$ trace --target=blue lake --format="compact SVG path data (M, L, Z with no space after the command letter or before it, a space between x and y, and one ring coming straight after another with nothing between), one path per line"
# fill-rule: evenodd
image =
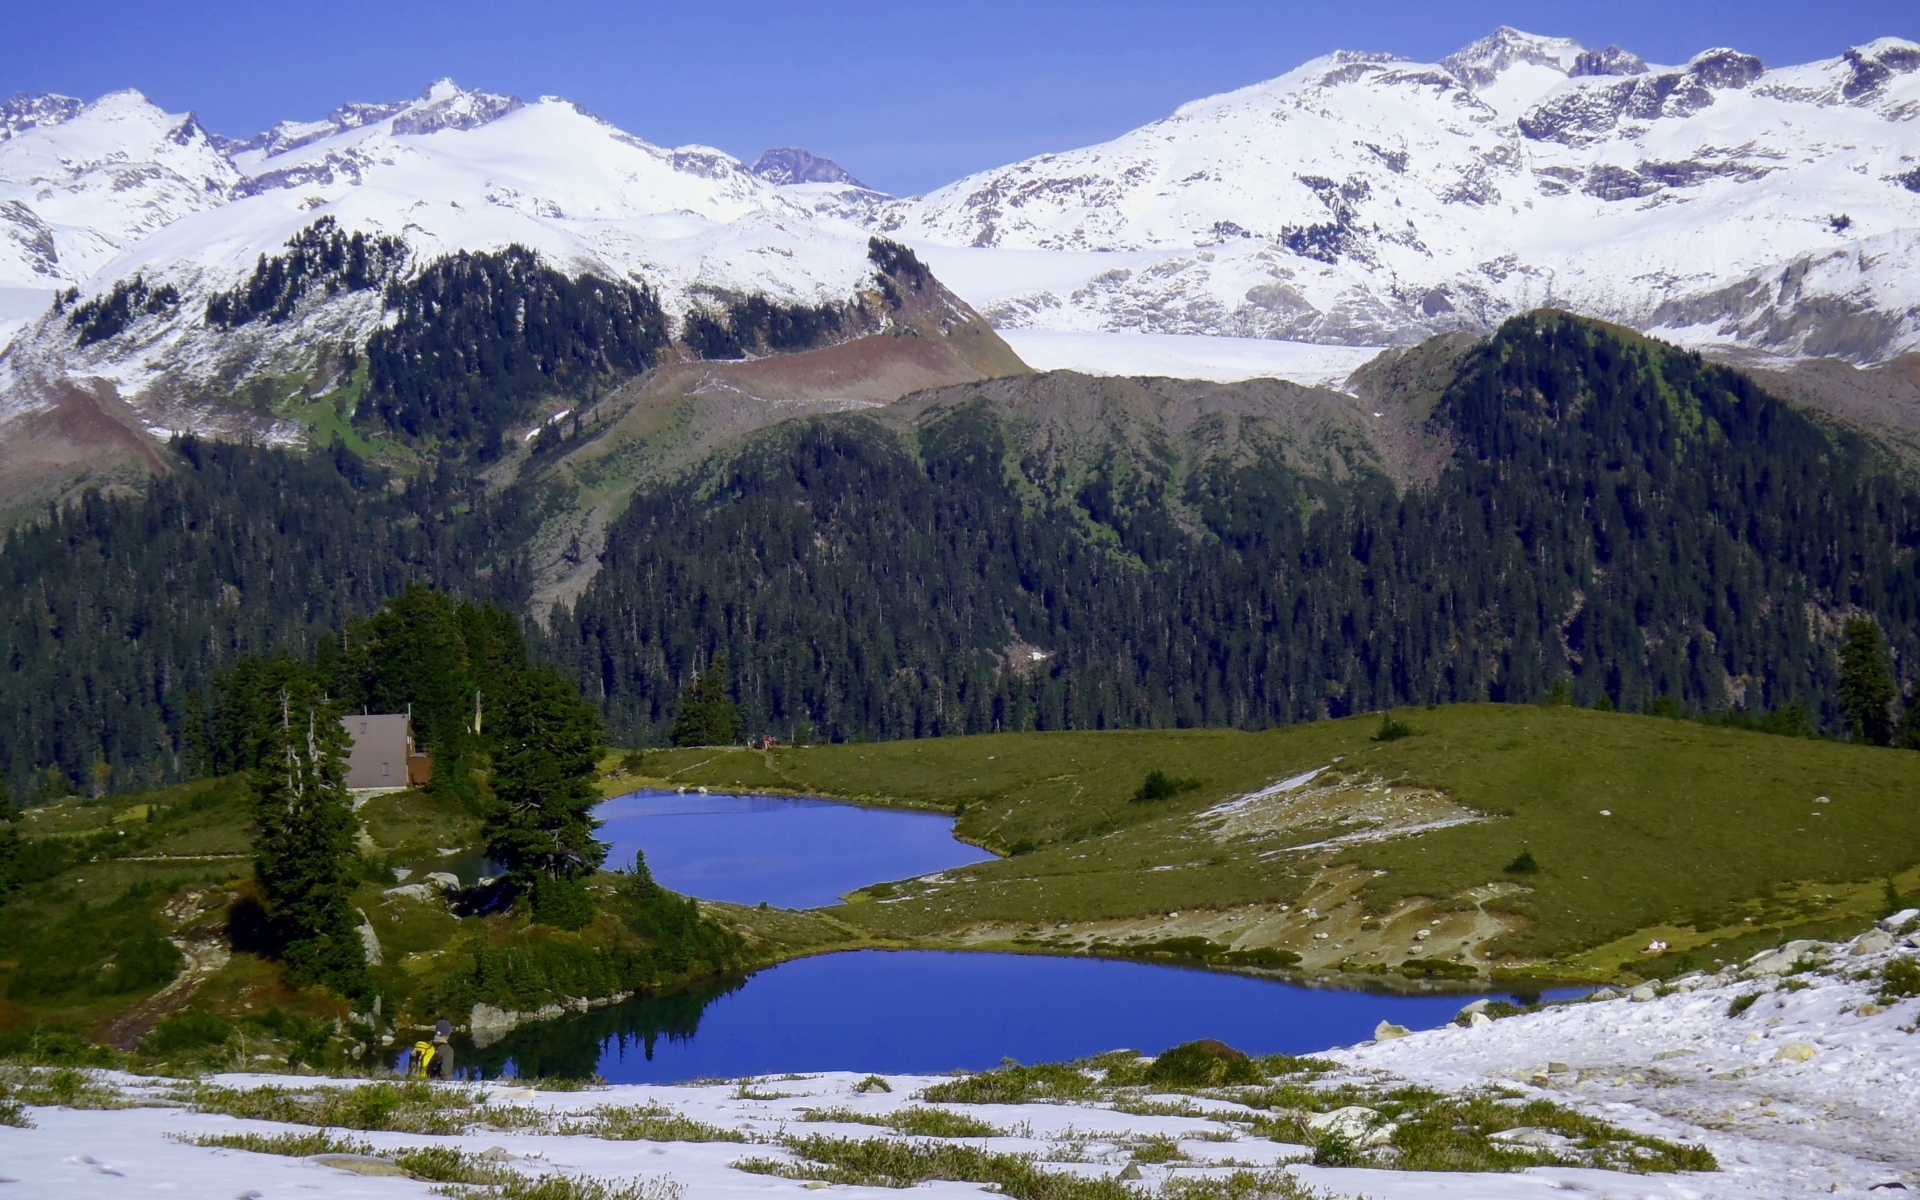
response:
M840 895L868 884L905 878L993 858L990 853L952 838L952 819L944 815L772 797L644 791L606 801L595 810L605 823L598 836L610 846L607 866L625 866L641 848L655 880L672 890L702 898L788 908L808 908L836 904Z
M1008 1057L1025 1062L1069 1059L1122 1047L1154 1054L1181 1042L1212 1036L1250 1053L1306 1053L1367 1039L1383 1018L1417 1030L1448 1022L1468 997L1458 994L1399 995L1293 985L1227 973L1099 959L936 951L855 951L815 957L526 1028L484 1048L460 1046L462 1068L475 1072L578 1077L597 1071L611 1082L654 1082L833 1069L886 1073L989 1068ZM665 887L704 898L790 907L828 906L853 888L983 860L986 853L952 839L947 817L788 799L649 792L618 798L600 806L611 865L630 861L637 847Z
M462 1047L459 1062L484 1074L579 1076L596 1071L611 1082L654 1082L833 1069L883 1073L986 1069L1009 1057L1025 1062L1069 1059L1123 1047L1153 1054L1184 1041L1213 1036L1249 1053L1306 1053L1365 1040L1383 1018L1416 1030L1444 1025L1468 998L1459 994L1410 996L1303 987L1223 973L1109 960L992 953L868 950L791 961L741 979L723 980L518 1031L484 1050Z

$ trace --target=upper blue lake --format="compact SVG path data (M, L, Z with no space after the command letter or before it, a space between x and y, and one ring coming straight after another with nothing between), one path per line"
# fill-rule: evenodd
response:
M789 908L807 908L835 904L842 894L872 883L901 879L993 858L990 853L952 838L952 818L944 815L775 797L642 791L605 801L595 811L605 824L597 836L609 845L608 867L631 865L636 849L643 850L654 879L671 890L706 899Z
M483 1050L462 1041L459 1062L472 1072L580 1077L596 1071L611 1082L651 1082L827 1070L898 1073L991 1068L1007 1056L1023 1062L1062 1060L1123 1048L1154 1054L1185 1041L1213 1036L1249 1053L1308 1053L1369 1038L1381 1019L1419 1030L1446 1024L1468 997L1459 993L1406 995L1303 986L1223 972L1090 958L994 953L862 950L817 956L518 1030ZM798 908L829 905L854 888L984 860L987 853L954 840L946 816L780 798L642 792L608 801L599 808L610 866L630 862L637 847L662 885L701 898Z

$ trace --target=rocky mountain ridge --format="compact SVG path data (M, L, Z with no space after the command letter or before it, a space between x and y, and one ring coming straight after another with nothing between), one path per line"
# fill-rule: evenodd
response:
M1730 343L1781 353L1875 361L1920 345L1920 291L1907 271L1920 217L1920 45L1889 37L1819 62L1775 69L1732 49L1710 49L1680 67L1650 66L1627 51L1503 30L1433 65L1382 54L1333 53L1268 82L1187 104L1165 119L1098 146L1018 162L881 209L878 226L911 244L1001 326L1220 334L1362 344L1403 344L1452 328L1484 329L1518 310L1555 305L1697 344ZM998 272L985 251L1017 251Z

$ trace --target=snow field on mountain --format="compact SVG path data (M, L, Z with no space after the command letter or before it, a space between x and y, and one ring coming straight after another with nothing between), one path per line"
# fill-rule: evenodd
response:
M1504 30L1493 39L1538 61L1490 59L1486 82L1470 87L1444 66L1336 53L1269 82L1186 105L1169 117L1104 144L990 170L885 210L881 225L920 243L1059 254L1163 252L1151 269L1116 260L1103 281L961 293L1004 323L1058 329L1117 328L1356 341L1408 341L1457 323L1486 325L1540 303L1649 326L1697 324L1665 309L1758 276L1771 282L1800 258L1853 257L1861 278L1811 281L1808 291L1886 312L1904 327L1889 341L1903 347L1919 336L1910 317L1920 286L1874 243L1920 226L1920 193L1898 181L1920 161L1920 52L1891 38L1863 48L1890 63L1864 91L1851 61L1839 59L1768 71L1741 84L1712 51L1685 68L1659 68L1679 96L1651 115L1620 107L1619 91L1653 75L1566 77L1577 44ZM1719 340L1793 341L1795 333L1742 328L1737 313L1715 312ZM1792 288L1745 308L1792 307ZM1043 274L1033 263L1016 263L1009 276Z
M1307 1167L1305 1148L1251 1136L1234 1123L1199 1116L1135 1116L1098 1103L941 1105L1003 1131L966 1142L1000 1153L1034 1153L1052 1170L1111 1175L1127 1165L1140 1138L1173 1138L1188 1162L1137 1167L1149 1192L1172 1178L1228 1175L1228 1163L1287 1170L1327 1195L1392 1200L1530 1200L1569 1193L1616 1200L1774 1199L1795 1195L1865 1193L1877 1184L1920 1185L1920 998L1873 1006L1877 976L1892 958L1913 955L1915 940L1872 931L1848 944L1795 943L1719 973L1466 1027L1452 1026L1325 1054L1345 1067L1319 1083L1389 1087L1410 1082L1457 1094L1493 1087L1545 1098L1648 1136L1707 1145L1721 1164L1717 1173L1646 1174L1542 1167L1507 1175ZM801 1194L806 1184L731 1169L744 1157L790 1157L775 1141L784 1136L892 1137L868 1124L803 1120L806 1109L844 1109L875 1118L916 1103L915 1093L945 1077L887 1076L891 1092L859 1091L856 1069L725 1084L625 1085L551 1094L505 1081L489 1086L489 1102L573 1113L604 1105L661 1105L693 1120L740 1132L749 1143L610 1141L590 1137L493 1132L447 1137L394 1133L353 1133L383 1153L437 1143L477 1154L497 1146L523 1171L557 1170L609 1179L672 1179L695 1199ZM303 1159L182 1145L166 1136L305 1130L168 1107L167 1082L111 1073L105 1077L148 1106L100 1112L34 1107L34 1130L0 1127L0 1171L31 1195L232 1197L427 1196L431 1185L395 1178L366 1178ZM229 1088L350 1086L353 1081L237 1074L210 1081ZM977 1195L977 1184L933 1183L922 1189L943 1196ZM1246 1111L1225 1100L1186 1101L1209 1112ZM835 1190L880 1200L887 1190L837 1186ZM1751 993L1759 998L1732 1016L1729 1003Z
M1159 376L1229 382L1258 378L1277 378L1309 386L1339 387L1360 366L1380 352L1380 347L1333 346L1265 339L1113 332L1061 332L1033 329L1003 329L1000 335L1030 367L1040 371L1066 369L1092 375Z

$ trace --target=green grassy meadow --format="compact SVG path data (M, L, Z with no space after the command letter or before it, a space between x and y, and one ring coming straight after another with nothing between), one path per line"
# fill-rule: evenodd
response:
M976 922L1071 923L1193 909L1297 902L1327 872L1367 873L1359 897L1376 914L1422 898L1443 912L1451 898L1491 883L1506 893L1484 905L1520 919L1491 949L1517 959L1616 966L1580 955L1604 948L1618 957L1643 929L1761 944L1785 929L1862 924L1877 915L1887 875L1910 893L1920 881L1920 753L1776 736L1660 718L1559 707L1478 704L1395 710L1412 735L1378 742L1379 714L1258 732L1179 730L1021 734L751 751L699 749L648 752L638 772L608 780L609 791L637 784L639 775L673 786L775 790L957 810L957 834L1007 857L947 874L952 884L868 889L846 916L883 937L937 937ZM1220 839L1197 818L1219 802L1318 767L1330 769L1314 782L1435 791L1483 820L1373 841L1300 849L1357 828L1335 824ZM1156 769L1199 785L1165 800L1134 802L1146 773ZM1534 875L1505 872L1524 847L1541 867Z

